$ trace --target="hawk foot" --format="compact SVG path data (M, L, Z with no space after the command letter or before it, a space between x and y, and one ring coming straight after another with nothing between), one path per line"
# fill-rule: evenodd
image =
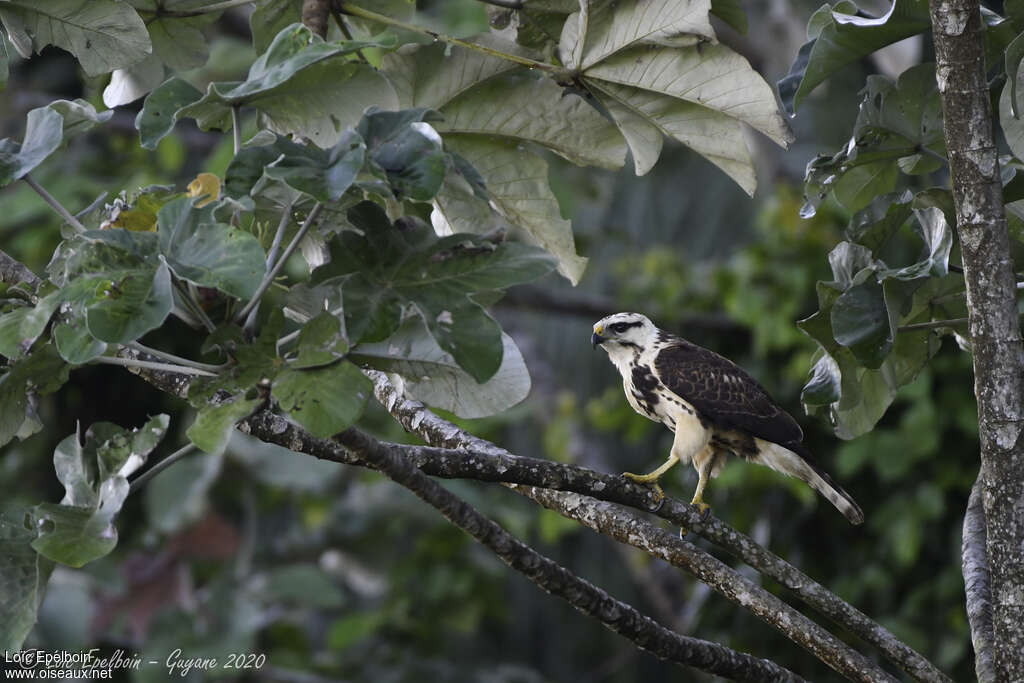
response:
M664 500L665 496L661 487L657 482L661 475L648 474L644 475L626 472L621 475L639 484L649 486L652 490L656 499L656 503L660 504Z

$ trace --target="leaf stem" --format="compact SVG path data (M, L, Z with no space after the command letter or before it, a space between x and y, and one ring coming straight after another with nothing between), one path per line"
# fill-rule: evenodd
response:
M517 10L523 8L523 4L522 0L477 0L480 2L491 5L508 9L513 9Z
M208 364L181 357L161 350L148 347L137 342L131 342L125 345L135 350L187 367L203 370L214 373L218 373L225 368L223 366Z
M153 362L129 358L125 358L113 356L99 356L90 362L115 365L132 368L133 367L174 373L193 376L207 376L216 377L216 373L202 369L175 364Z
M26 174L22 179L54 209L76 232L83 233L87 230L78 219L73 215L57 200L38 183L32 178L30 174Z
M293 341L300 335L302 328L300 328L278 339L276 343L276 347L278 350L282 347ZM337 317L343 313L343 307L340 307L330 312L331 315Z
M236 315L234 320L237 324L246 319L249 314L259 303L263 295L272 283L283 266L297 247L301 240L312 226L322 209L322 204L317 202L292 240L264 278L260 285L249 301Z
M132 481L130 485L129 494L137 492L142 486L155 476L175 463L196 449L195 444L189 443L160 461L156 463L146 471L142 473Z
M239 110L239 105L231 106L232 129L234 154L237 156L241 148L242 143Z
M208 332L212 332L217 328L211 320L202 309L201 305L196 301L189 290L175 277L173 280L174 285L187 310L199 319Z
M161 9L154 13L158 17L188 18L205 14L223 11L248 4L253 4L254 0L223 0L220 2L213 3L209 5L191 10L166 10Z
M425 35L437 40L462 47L525 66L549 72L559 73L566 71L562 67L493 49L488 47L449 36L418 26L411 24L347 3L342 3L340 7L340 13L375 21Z

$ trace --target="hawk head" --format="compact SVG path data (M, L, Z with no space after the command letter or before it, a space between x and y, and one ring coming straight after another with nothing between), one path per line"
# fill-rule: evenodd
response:
M627 312L622 312L605 317L594 325L591 341L595 348L600 344L611 357L622 352L642 352L657 340L658 330L654 324L645 316L637 313Z

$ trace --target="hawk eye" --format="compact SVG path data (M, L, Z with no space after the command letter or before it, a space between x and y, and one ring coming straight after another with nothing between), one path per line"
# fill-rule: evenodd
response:
M611 330L616 333L621 333L626 331L630 327L628 324L620 322L621 323L615 323L610 326Z

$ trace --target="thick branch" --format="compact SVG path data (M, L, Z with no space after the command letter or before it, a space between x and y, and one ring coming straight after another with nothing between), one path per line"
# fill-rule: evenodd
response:
M943 108L944 130L961 248L978 407L982 490L991 585L996 677L1002 681L1024 681L1024 514L1020 514L1024 493L1024 349L1018 317L1016 286L1003 201L998 153L993 134L991 106L985 64L983 24L979 0L931 0L930 11L936 57L936 76Z
M330 6L329 0L303 0L301 19L303 24L315 33L326 40Z
M734 651L721 645L676 634L643 615L631 606L618 600L527 546L423 473L401 455L403 447L379 442L356 430L350 429L335 437L347 450L345 455L356 464L368 465L380 471L436 508L451 522L471 535L508 564L545 590L564 599L580 611L598 619L612 630L628 638L638 646L662 658L740 681L793 681L802 680L791 672L771 662ZM279 416L263 411L240 424L242 431L269 442L308 445L311 440L319 443L319 449L340 450L338 443L315 439Z
M967 615L970 623L972 643L975 653L975 669L979 683L995 683L994 641L991 606L990 576L986 544L986 531L981 492L982 484L980 474L970 493L963 525L962 552L962 570L965 586Z
M459 448L471 451L473 455L424 449L413 455L413 461L431 475L517 483L579 493L642 510L648 510L713 542L754 568L785 586L807 604L876 647L893 663L918 680L950 683L949 679L930 662L883 627L790 564L759 545L754 540L712 517L704 519L695 507L667 497L659 508L649 489L620 476L605 475L569 465L516 456L459 428L429 411L422 403L408 399L398 393L382 372L366 371L375 384L376 397L406 429L433 445L451 449Z
M772 594L701 549L671 533L652 524L638 514L620 506L576 494L567 494L540 488L513 486L514 490L522 493L544 506L610 537L631 545L686 571L732 601L778 629L791 640L800 645L850 680L871 683L896 680L820 626Z

